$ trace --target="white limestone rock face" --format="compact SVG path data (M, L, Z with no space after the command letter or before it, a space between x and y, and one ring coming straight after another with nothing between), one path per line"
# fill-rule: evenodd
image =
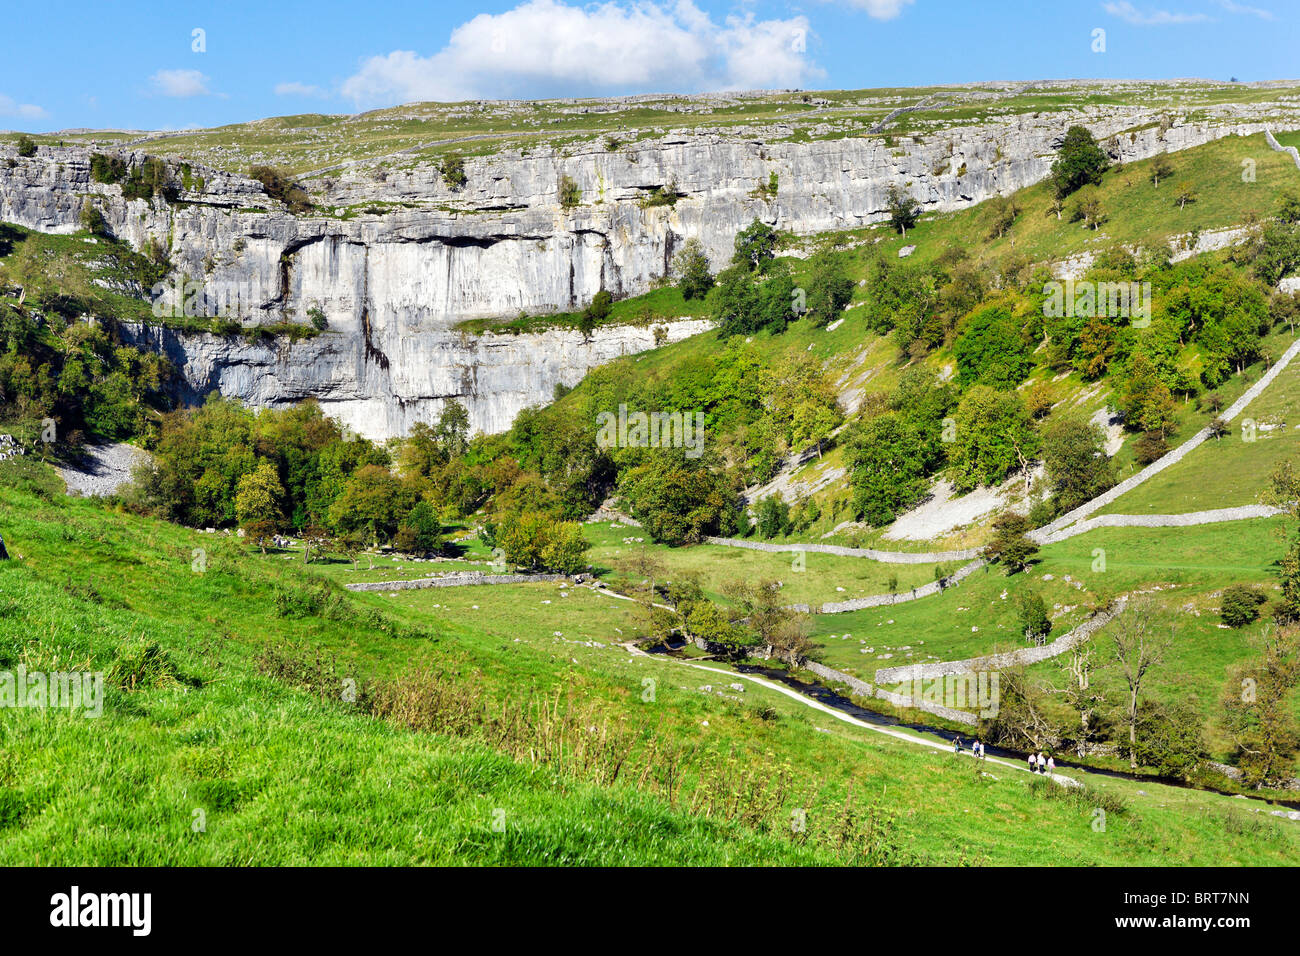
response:
M369 356L357 337L334 332L296 343L250 344L241 337L183 333L157 325L126 324L123 329L127 342L166 354L183 373L186 401L196 401L210 391L237 396L255 406L276 407L315 397L326 411L362 435L378 439L406 434L415 422L435 420L447 400L455 398L467 406L471 429L491 433L507 430L521 409L550 401L557 384L574 387L591 368L654 347L654 330L625 326L597 329L587 342L575 330L465 336L457 331L402 320L373 328ZM706 320L681 320L664 324L667 342L677 341L710 328Z
M798 235L852 228L885 219L892 184L912 192L927 213L955 210L1045 178L1068 125L1082 122L1123 162L1186 148L1228 135L1257 133L1265 125L1233 119L1161 129L1150 124L1159 114L1135 107L1092 107L1034 117L1015 115L889 144L877 137L781 143L781 128L740 135L679 133L635 142L610 152L602 142L466 158L467 186L452 192L429 163L386 172L382 181L360 166L307 183L324 214L294 217L248 178L192 164L180 202L125 200L120 187L91 181L89 149L40 146L36 157L20 158L12 146L0 146L0 220L47 232L74 232L86 196L98 203L113 233L138 248L151 239L167 246L176 276L188 278L214 299L239 302L235 315L243 325L305 323L316 309L326 316L329 333L295 345L246 345L243 340L153 328L128 330L132 340L163 350L184 370L186 398L215 389L258 405L277 405L313 395L362 434L379 439L401 434L454 395L467 403L475 428L502 431L521 407L549 402L555 383L573 384L593 365L655 344L650 330L607 329L585 344L566 330L517 337L463 335L455 326L464 319L579 309L603 288L618 296L642 293L666 272L676 250L689 238L699 238L717 267L730 255L735 233L757 218ZM583 189L582 204L568 211L558 204L558 183L566 175ZM191 291L173 286L157 291L157 307L182 309ZM681 197L674 205L644 206L650 192L672 183ZM698 332L704 323L670 323L670 339ZM755 191L774 172L779 184L774 199ZM410 205L371 215L364 208L377 201ZM1270 124L1280 130L1298 125L1280 121L1275 103ZM146 157L139 151L120 154L134 166Z

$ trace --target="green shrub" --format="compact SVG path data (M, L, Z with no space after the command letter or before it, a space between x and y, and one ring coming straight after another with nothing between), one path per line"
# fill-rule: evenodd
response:
M1018 603L1019 617L1022 633L1028 641L1036 645L1042 645L1053 629L1053 625L1045 602L1040 595L1032 591L1025 591L1020 597Z
M602 289L597 292L592 301L579 315L578 328L585 338L589 338L592 332L609 318L612 307L612 295L606 290Z
M179 189L171 179L166 164L160 159L149 157L140 165L131 170L129 177L122 186L123 196L129 200L143 199L147 200L161 195L165 201L172 202L179 196Z
M458 154L450 154L441 161L439 170L447 186L453 190L459 190L467 184L467 176L465 172L463 158Z
M403 521L394 540L394 546L397 550L409 553L421 553L437 551L443 547L442 524L436 511L428 502L422 501L415 505Z
M1087 184L1099 184L1109 161L1089 131L1083 126L1076 125L1069 128L1051 171L1051 178L1057 196L1064 198Z
M789 533L791 526L789 505L779 495L772 495L762 499L756 508L757 528L759 535L766 539L778 537Z
M301 186L291 180L282 172L274 167L266 165L260 165L250 168L250 176L261 183L268 196L285 204L291 213L298 215L308 212L313 208L309 196Z
M87 200L83 204L79 213L79 221L82 228L94 235L105 235L108 231L107 222L102 212L96 204Z
M657 542L673 545L699 542L705 537L719 532L724 513L730 510L734 499L724 475L698 462L666 452L649 455L647 460L622 474L619 484L620 493L628 503L634 517L641 521L646 532Z
M0 462L0 486L13 488L20 492L30 494L47 502L54 503L59 501L65 493L64 482L49 466L30 457L24 456Z
M993 524L993 538L983 551L983 557L992 563L1001 562L1008 575L1027 569L1040 548L1027 534L1031 530L1027 517L1014 512L1007 512L996 519ZM1031 605L1027 610L1022 604L1022 621L1026 614L1036 629L1041 630L1045 616L1045 607L1041 616L1037 613L1039 609Z
M561 207L567 210L573 209L581 203L582 197L582 191L576 182L569 175L563 175L560 180L558 188L558 196Z
M1023 323L1004 308L994 305L980 310L963 321L953 347L958 369L959 381L963 386L978 382L1003 390L1014 388L1024 380L1033 366L1030 344L1025 341L1022 329Z
M920 215L920 205L913 197L896 184L892 184L889 189L887 205L889 211L891 224L896 231L905 236L907 229L914 226Z
M17 152L20 157L29 158L35 156L37 151L37 145L27 134L21 134L16 141Z
M673 259L673 272L679 279L679 288L685 300L703 299L712 287L714 282L709 260L699 239L690 238Z
M824 327L840 317L852 298L854 285L851 279L841 271L834 261L827 256L819 256L813 263L806 302L808 319L816 327Z
M577 523L556 521L551 515L537 512L527 512L519 514L509 514L502 520L496 532L495 538L508 562L527 571L545 571L563 574L575 574L584 567L583 556L590 546Z
M1223 622L1233 628L1239 628L1251 624L1260 617L1261 607L1267 600L1266 596L1255 588L1243 585L1234 585L1225 589L1221 598L1220 617Z
M125 161L119 157L98 153L92 153L90 167L92 180L99 183L112 184L121 182L127 175L127 167Z
M1151 464L1165 455L1169 450L1169 444L1165 437L1157 431L1149 431L1140 436L1134 444L1134 452L1137 462L1143 466Z
M1104 450L1104 436L1096 425L1079 416L1066 415L1049 422L1042 432L1043 457L1053 492L1055 510L1064 513L1103 493L1115 484L1114 466Z
M681 195L678 190L675 180L671 180L666 184L656 187L640 202L643 208L675 205Z

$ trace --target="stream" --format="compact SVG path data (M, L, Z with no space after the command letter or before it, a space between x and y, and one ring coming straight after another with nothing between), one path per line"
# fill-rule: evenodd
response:
M964 734L923 723L908 721L867 709L818 682L804 682L783 669L749 663L720 662L732 667L739 673L756 675L783 684L803 696L864 722L883 727L891 727L919 732L942 739L950 745L954 739L962 739L968 748L974 734ZM1072 769L1082 773L1201 791L1232 797L1239 796L1235 792L1189 782L1180 778L1100 767L1071 761L1056 756L1057 769ZM1244 794L1249 799L1259 800L1277 808L1300 811L1300 796L1288 799L1259 794ZM986 754L1026 764L1029 753L985 743ZM690 663L698 661L682 653L685 643L669 646L661 645L647 651L652 654L672 657Z

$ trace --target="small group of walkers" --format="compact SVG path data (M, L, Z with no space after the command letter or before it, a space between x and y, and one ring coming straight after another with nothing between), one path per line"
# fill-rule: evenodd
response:
M1055 772L1056 767L1053 756L1045 756L1041 751L1036 754L1030 753L1027 759L1029 769L1031 773L1040 773L1051 774Z
M1036 754L1030 753L1027 758L1028 767L1031 773L1048 774L1055 774L1056 767L1054 758L1040 751ZM970 744L970 752L976 759L985 759L985 751L984 744L976 738ZM963 750L963 745L960 736L953 739L953 753L960 754Z
M973 757L983 760L985 756L984 744L977 739L971 742L970 747L970 751ZM954 739L954 753L959 755L962 751L962 742L960 736Z

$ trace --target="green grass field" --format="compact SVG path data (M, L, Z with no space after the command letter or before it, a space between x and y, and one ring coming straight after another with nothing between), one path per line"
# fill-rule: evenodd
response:
M1002 864L1042 861L1112 865L1179 863L1258 864L1287 862L1297 851L1297 829L1229 798L1148 784L1098 779L1077 795L1048 800L1025 775L1009 769L978 778L936 743L932 752L843 724L751 684L742 693L677 661L632 656L615 644L618 626L635 627L635 607L591 592L539 585L347 595L312 604L319 576L299 562L263 558L234 539L219 539L46 491L33 466L0 463L0 523L13 559L0 566L0 667L126 671L137 641L155 642L165 659L140 690L110 689L101 719L13 708L0 709L0 861L7 863L731 863L956 862ZM410 676L426 666L440 670L448 711L464 696L477 703L460 732L413 730L416 721L370 717L335 694L336 682ZM333 662L312 694L273 662L290 654L288 642L305 650L306 671L318 647ZM604 751L584 742L581 729L628 748L616 780ZM1093 807L1111 806L1106 832L1092 830ZM808 811L808 831L794 834L789 823L795 810ZM195 572L195 548L206 551L203 573ZM859 822L845 822L850 791ZM647 678L655 681L654 701L644 699Z
M1030 571L1007 577L998 567L983 569L943 594L910 603L813 618L814 638L824 646L819 658L829 665L872 682L877 669L933 660L956 660L1029 646L1022 634L1017 599L1028 590L1047 601L1054 624L1049 640L1058 638L1118 596L1146 593L1156 602L1159 627L1172 629L1176 637L1167 662L1152 672L1149 688L1159 700L1195 699L1212 726L1229 668L1255 656L1266 620L1236 631L1222 628L1218 614L1218 591L1230 584L1256 585L1270 594L1276 587L1275 565L1283 550L1281 518L1178 528L1102 528L1044 548ZM1105 628L1092 640L1108 656L1108 632ZM1227 755L1227 741L1211 732L1219 759ZM1059 669L1059 661L1035 665L1044 674Z
M712 597L723 599L722 587L729 581L750 582L773 579L782 582L782 596L788 603L817 604L888 592L892 577L900 591L934 581L934 565L891 564L813 552L797 555L790 553L770 553L724 546L704 544L672 549L652 543L641 529L626 526L612 527L608 524L585 525L584 534L594 545L588 556L595 570L616 587L636 586L642 582L627 566L632 557L643 547L665 565L665 581L682 574L698 576Z
M1259 503L1270 473L1282 460L1294 460L1300 451L1300 366L1293 362L1234 422L1229 435L1205 442L1175 466L1159 474L1119 498L1100 513L1107 514L1173 514ZM1184 427L1182 434L1190 435L1190 428Z

